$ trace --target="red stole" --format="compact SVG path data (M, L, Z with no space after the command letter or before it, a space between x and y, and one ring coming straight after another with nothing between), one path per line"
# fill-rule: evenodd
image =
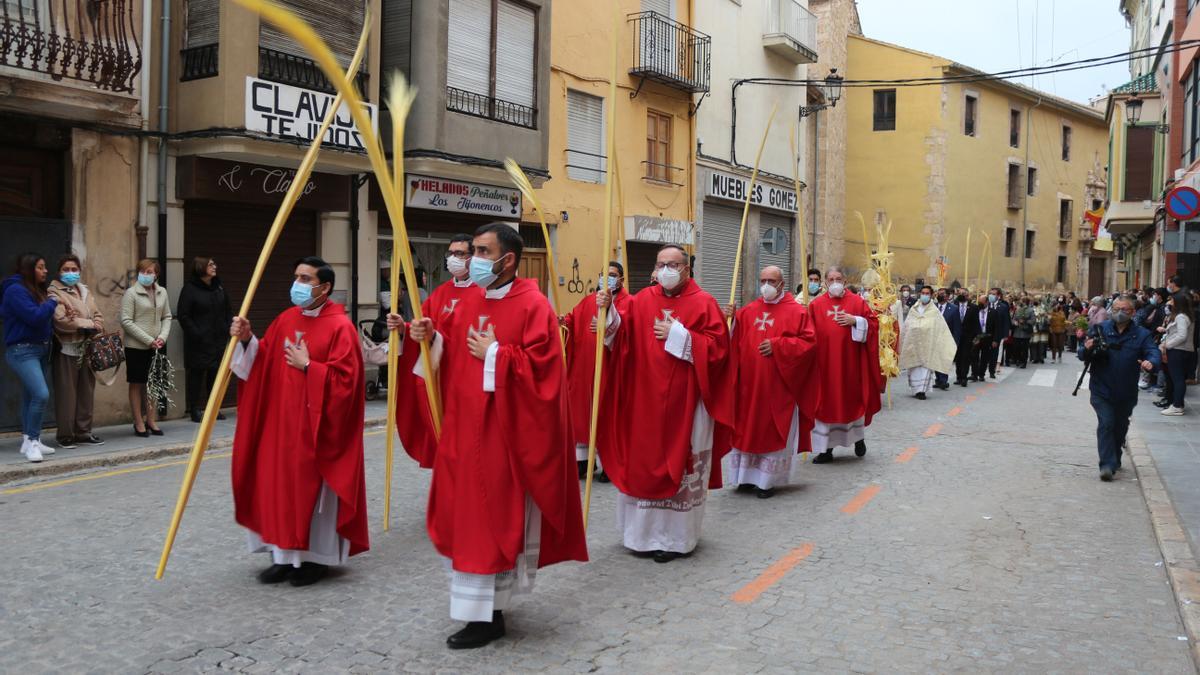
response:
M565 325L568 329L567 345L569 402L572 440L577 445L589 443L592 397L594 384L596 335L591 329L591 321L597 317L597 307L594 293L584 298L566 317ZM619 312L624 312L632 299L628 292L622 290L613 297L613 304Z
M817 341L818 377L821 389L820 403L814 413L815 420L835 424L845 424L864 416L867 426L871 423L874 414L880 410L880 393L883 386L883 379L880 369L878 319L866 301L857 295L848 292L841 298L836 299L827 293L820 296L810 304L810 317L814 325ZM844 327L834 322L837 311L868 319L868 332L865 344L852 341L851 327Z

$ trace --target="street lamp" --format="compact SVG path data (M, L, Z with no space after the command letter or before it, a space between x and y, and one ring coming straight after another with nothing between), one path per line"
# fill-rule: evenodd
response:
M1127 122L1131 126L1139 123L1144 102L1135 92L1125 103L1125 110Z
M809 116L818 112L835 106L842 95L844 77L837 74L837 68L831 68L830 73L824 80L824 85L822 88L822 92L827 103L821 104L814 106L800 106L799 110L799 114L801 118Z

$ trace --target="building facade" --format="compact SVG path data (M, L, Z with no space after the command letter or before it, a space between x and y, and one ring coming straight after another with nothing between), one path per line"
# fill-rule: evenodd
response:
M920 87L853 88L847 90L848 128L845 264L861 273L867 256L855 213L864 215L874 245L874 223L894 223L890 238L895 279L910 283L937 281L937 259L943 255L951 268L946 282L977 288L988 284L1014 289L1087 289L1090 279L1109 271L1091 266L1090 245L1080 245L1082 214L1103 201L1108 136L1102 115L1085 106L1005 81L969 81L982 73L942 58L854 35L850 38L848 78L868 77L889 80L939 75L961 76L968 81ZM990 275L986 256L985 235L991 240ZM966 269L968 228L971 232L970 269Z

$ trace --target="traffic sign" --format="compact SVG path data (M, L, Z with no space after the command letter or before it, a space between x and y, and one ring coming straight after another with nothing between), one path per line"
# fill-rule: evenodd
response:
M1190 220L1200 215L1200 192L1193 188L1185 186L1181 186L1171 190L1166 199L1166 211L1174 218L1178 220Z

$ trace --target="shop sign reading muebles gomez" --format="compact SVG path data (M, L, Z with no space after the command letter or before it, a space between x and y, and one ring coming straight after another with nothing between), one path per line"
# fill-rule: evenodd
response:
M410 207L491 216L501 219L520 219L522 212L522 199L518 189L471 183L443 178L410 174L407 177L407 194L406 205Z
M311 141L319 129L326 113L335 99L334 95L254 78L247 76L245 98L245 126L248 131L256 131L280 137ZM356 151L366 151L362 139L354 123L347 104L343 103L326 134L323 143L342 149ZM363 104L371 120L373 131L378 132L378 106L373 104Z
M750 181L744 177L713 171L707 186L707 195L716 198L745 203ZM750 204L793 213L797 212L797 196L794 190L778 188L761 182L756 182Z

